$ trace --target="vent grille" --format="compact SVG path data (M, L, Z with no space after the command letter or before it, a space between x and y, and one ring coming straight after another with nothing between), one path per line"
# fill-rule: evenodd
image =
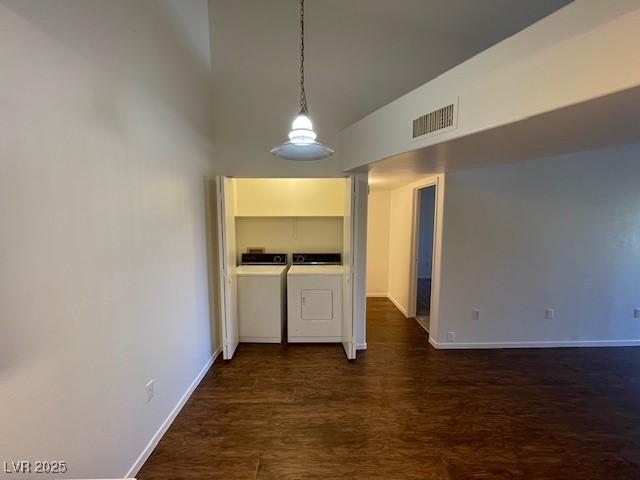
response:
M454 103L436 110L417 118L413 122L413 138L429 134L450 127L454 125Z

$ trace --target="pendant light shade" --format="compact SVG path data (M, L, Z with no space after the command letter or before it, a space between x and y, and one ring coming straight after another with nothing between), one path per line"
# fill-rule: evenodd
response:
M288 136L291 142L298 144L310 144L314 142L316 138L316 134L313 130L312 122L306 114L300 114L294 121L292 125L292 130Z
M288 133L289 141L279 146L272 149L271 153L279 157L290 160L307 161L325 158L333 154L333 150L315 141L317 135L313 130L312 123L307 115L302 113L297 116L292 125L292 130Z
M307 161L325 158L335 153L331 148L327 147L316 141L317 136L313 129L312 122L308 115L308 110L306 100L306 94L304 86L304 0L300 0L300 27L301 31L300 58L300 105L299 113L293 122L291 130L288 135L289 141L279 146L272 149L271 153L277 156L288 160Z
M271 150L271 153L283 159L301 161L308 161L317 160L328 157L334 153L332 149L317 142L315 142L308 144L296 144L291 142L287 142Z

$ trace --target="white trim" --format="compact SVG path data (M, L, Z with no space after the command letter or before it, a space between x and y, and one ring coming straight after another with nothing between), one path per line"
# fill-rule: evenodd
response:
M391 295L389 294L387 297L404 316L408 318L411 318L408 314L407 310Z
M363 343L356 344L356 350L367 350L367 343L365 342Z
M367 293L366 296L368 298L388 298L389 294L387 293Z
M562 348L585 347L627 347L640 346L640 339L636 340L595 340L573 341L541 341L519 342L471 342L467 343L449 342L436 342L433 338L429 338L429 343L437 349L494 349L517 348Z
M356 200L354 216L355 234L354 249L353 253L355 274L354 281L354 292L353 296L354 302L354 335L357 351L357 344L364 344L366 349L367 329L367 313L366 296L367 286L366 287L367 265L368 203L369 198L368 173L359 173L355 175L356 193Z
M408 297L408 307L405 314L408 318L416 317L418 270L417 266L419 247L419 220L420 190L435 185L434 230L432 268L432 280L430 318L431 334L437 335L439 320L439 307L441 276L441 263L442 249L444 198L445 183L443 174L439 174L412 184L413 194L411 236L410 259L410 277Z
M408 297L408 305L407 312L409 317L415 317L417 308L417 289L419 250L420 236L420 219L421 213L420 204L420 193L422 189L428 188L434 186L436 191L436 201L438 196L437 178L433 177L423 181L418 184L413 186L412 193L412 205L411 236L410 259L410 279ZM438 206L434 205L434 240L435 238L435 230L436 216L435 214ZM433 257L432 259L432 271L433 269ZM434 252L435 250L435 241L434 243Z
M291 343L342 343L343 341L342 336L317 336L311 337L297 336L295 337L288 337L288 342Z
M224 197L225 189L224 181L225 177L221 176L216 176L216 201L217 223L218 268L218 285L220 298L219 305L219 318L223 349L223 358L226 359L233 357L227 354L229 347L227 323L229 301L227 300L228 292L227 284L228 278L228 270L227 247L225 236L225 218L226 214L225 209L225 201Z
M240 336L238 340L242 343L259 343L278 344L282 343L282 337L250 337Z
M161 439L167 431L190 397L222 351L222 347L220 345L208 360L186 391L161 425L127 473L123 478L130 478L135 477L149 457Z

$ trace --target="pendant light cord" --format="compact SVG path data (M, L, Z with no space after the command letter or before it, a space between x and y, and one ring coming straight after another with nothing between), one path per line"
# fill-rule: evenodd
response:
M305 88L304 83L304 0L300 0L300 90L300 112L298 113L307 115L308 113Z

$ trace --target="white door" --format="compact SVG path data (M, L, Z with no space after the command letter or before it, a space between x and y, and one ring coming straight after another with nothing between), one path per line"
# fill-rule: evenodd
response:
M342 341L346 356L350 360L356 358L354 318L353 313L353 286L354 276L353 237L354 225L355 179L352 177L348 177L346 183L344 220L343 227L343 266L344 270L343 281L343 304L342 327Z
M235 220L233 208L233 181L227 177L217 177L216 182L217 189L218 235L220 279L220 311L223 351L223 359L228 360L232 358L239 343L239 334L237 308L236 251L235 240Z

